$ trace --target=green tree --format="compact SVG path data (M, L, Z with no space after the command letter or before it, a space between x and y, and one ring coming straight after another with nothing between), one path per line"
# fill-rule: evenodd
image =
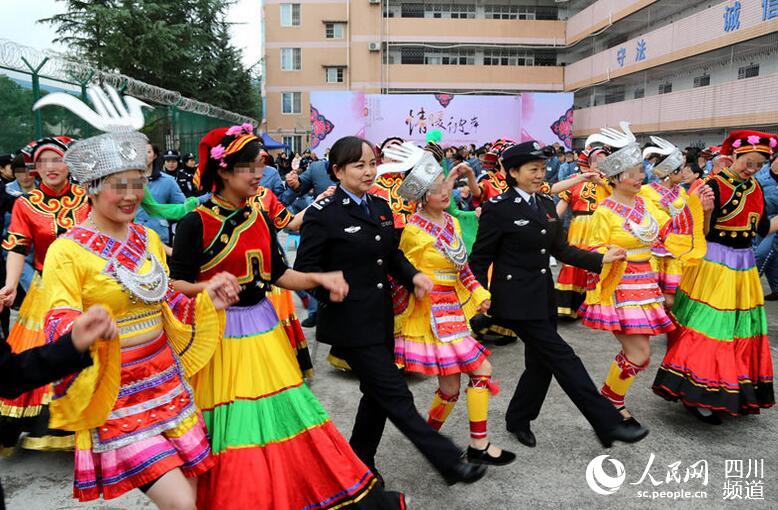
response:
M104 70L118 72L163 88L179 91L182 95L251 116L256 111L259 100L251 91L251 74L241 63L241 52L230 43L225 14L230 0L62 0L66 5L66 12L40 21L55 25L59 40L72 50L72 57Z
M31 90L24 88L6 76L0 76L0 117L2 124L0 131L0 153L6 153L15 152L34 138L33 114L31 108L33 103Z
M0 123L0 153L6 153L15 152L35 138L34 115L32 108L34 101L32 90L5 76L0 76ZM63 109L57 108L47 108L42 111L44 130L44 136L67 135L76 138L91 135L91 131L85 133L85 123L75 115ZM42 95L46 95L47 91L42 91Z

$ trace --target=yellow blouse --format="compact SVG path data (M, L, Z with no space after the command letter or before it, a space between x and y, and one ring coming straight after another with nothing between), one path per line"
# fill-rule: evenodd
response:
M652 259L652 248L659 243L673 256L687 265L695 264L705 255L706 247L704 232L704 217L701 204L696 195L691 195L683 212L673 218L652 202L637 195L634 210L609 198L599 206L592 216L587 245L603 254L611 247L623 248L627 250L627 261L603 265L599 281L595 289L587 292L587 304L601 303L607 305L612 304L613 294L623 275L627 262L644 262ZM652 226L656 229L655 239L651 239ZM645 233L642 238L632 232ZM634 221L628 223L627 217Z
M51 342L71 329L73 321L85 310L94 305L103 305L115 319L120 331L119 339L107 339L94 343L91 349L93 365L82 371L67 385L65 394L59 395L55 384L55 399L51 404L51 426L58 429L78 431L97 427L103 423L113 407L118 395L121 369L121 341L160 329L164 330L173 349L178 354L187 376L191 376L207 363L221 339L225 320L223 312L217 312L208 294L204 291L192 300L169 289L162 302L151 304L145 303L131 295L116 279L104 271L109 261L98 254L100 247L112 241L108 236L95 236L88 245L75 240L78 236L71 236L77 229L82 233L90 231L77 227L51 244L45 260L42 283L49 309L45 323L46 339ZM154 231L141 227L146 230L146 248L168 271L162 242ZM137 272L144 275L151 269L152 263L147 257Z
M426 220L422 220L423 227L417 221L422 217L415 215L410 218L403 231L399 245L408 260L420 271L429 277L435 285L453 287L461 304L465 316L468 320L476 314L479 306L491 297L489 292L478 283L466 263L460 269L436 247L436 236L427 230L433 231L442 227L432 224L427 225ZM409 297L409 303L406 309L395 317L395 331L410 336L424 336L430 329L431 304L429 295L420 301L411 293ZM461 229L458 221L446 213L448 225L452 225L461 243Z

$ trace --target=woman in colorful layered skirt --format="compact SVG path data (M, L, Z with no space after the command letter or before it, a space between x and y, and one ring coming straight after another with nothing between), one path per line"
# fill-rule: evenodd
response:
M772 357L768 340L762 288L752 247L753 238L778 230L778 219L768 220L764 212L764 197L761 188L752 176L778 148L778 135L742 130L731 133L722 148L722 154L735 156L732 166L711 177L708 182L716 197L707 232L708 250L700 266L685 269L676 295L673 311L680 327L671 336L668 349L653 385L654 392L669 400L680 400L689 411L704 422L715 424L722 422L715 412L735 415L756 413L774 404Z
M435 287L421 300L405 291L407 305L395 319L395 363L407 371L438 377L439 387L435 393L427 421L438 431L453 409L459 397L461 374L468 374L467 407L470 424L470 445L467 452L468 462L495 465L505 465L515 461L515 454L498 448L489 442L487 431L487 418L490 395L497 393L498 387L491 381L492 366L487 359L489 351L473 338L468 321L477 313L487 311L490 303L490 292L480 286L467 265L467 254L457 220L445 212L450 202L450 188L441 173L423 194L420 211L410 217L401 237L400 248L412 265L431 279Z
M313 377L313 366L306 338L295 312L295 307L292 294L289 290L273 285L267 297L272 303L296 354L297 360L304 377ZM305 209L295 215L284 206L272 190L259 186L255 195L249 199L249 203L265 213L272 222L277 231L286 228L292 231L299 231ZM334 191L334 187L317 196L317 200L330 196Z
M18 198L14 206L7 235L2 245L7 252L6 279L0 293L1 306L12 306L27 256L32 249L34 257L33 265L36 275L21 306L18 317L7 339L14 353L44 344L43 319L48 309L42 292L40 275L48 249L55 239L86 218L90 208L83 188L69 183L67 166L63 162L63 156L73 141L69 137L60 136L43 138L27 147L41 183L28 194ZM0 436L4 448L11 452L23 430L29 431L22 444L26 448L42 450L57 449L73 449L73 434L61 431L48 429L49 415L47 408L51 387L47 385L27 393L15 399L0 399Z
M593 181L583 181L569 189L559 193L560 200L557 205L557 213L561 218L569 208L572 214L568 232L568 243L572 246L586 249L592 216L597 207L610 193L608 185L598 179ZM588 274L585 269L563 264L560 270L555 287L556 291L557 312L560 317L578 319L578 310L583 302L587 289ZM594 146L582 151L578 160L581 175L596 173L598 163L611 152L606 146Z
M588 241L589 249L604 252L612 245L627 250L627 261L604 265L595 288L588 292L581 310L584 326L612 332L622 347L611 366L601 392L622 414L627 424L640 425L625 408L625 396L636 375L646 369L650 360L650 336L671 331L674 327L663 306L663 298L656 273L651 264L653 246L660 243L674 256L683 262L693 263L705 254L703 207L696 194L702 193L706 207L712 207L712 193L708 187L700 187L679 214L672 218L652 203L639 196L644 176L642 153L626 122L621 122L623 134L613 130L603 130L603 134L591 136L587 142L598 141L619 149L601 162L599 168L609 180L612 190L611 196L603 201L592 216Z
M681 185L685 177L684 170L685 157L681 151L671 143L661 138L652 136L651 140L656 145L643 149L644 160L653 155L660 158L651 171L658 179L642 187L641 196L652 203L668 215L674 217L683 212L689 195ZM658 275L659 285L664 297L664 305L667 310L672 310L674 298L682 274L683 266L682 262L676 259L663 245L659 244L652 248L652 252L655 269Z
M288 269L281 254L271 220L248 200L256 193L262 169L261 143L249 124L213 130L199 143L209 156L201 160L194 182L201 188L215 191L210 199L179 222L171 265L175 287L192 296L216 273L224 270L236 275L242 288L237 304L227 309L225 336L210 362L192 379L197 404L201 407L211 438L216 465L198 483L198 509L259 508L277 510L343 508L404 508L401 494L383 492L370 470L358 459L302 379L302 375L286 332L266 295L272 284L294 291L321 286L329 290L332 300L341 301L349 289L341 273L302 273Z
M81 501L115 498L133 489L142 489L159 508L194 508L195 496L193 480L213 465L203 419L195 405L193 392L187 381L210 359L223 331L223 316L216 312L237 298L238 284L230 274L216 275L196 298L191 299L170 290L163 244L154 232L132 222L145 189L145 135L131 130L144 122L139 108L127 116L127 125L112 117L98 123L96 113L88 119L94 126L120 129L73 144L64 159L75 179L87 188L93 211L83 223L72 228L51 245L44 264L43 284L49 309L44 323L47 342L69 332L76 318L94 305L104 306L115 320L119 337L99 342L91 347L92 366L54 384L50 426L76 432L74 496ZM46 95L46 104L61 104L70 108L75 100L65 93ZM117 111L126 111L124 104L113 89L109 91ZM89 96L110 100L102 90L93 89Z

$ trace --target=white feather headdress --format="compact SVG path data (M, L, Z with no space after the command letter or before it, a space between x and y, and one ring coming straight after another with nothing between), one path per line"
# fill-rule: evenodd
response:
M145 123L142 108L151 106L133 97L124 96L124 101L113 87L104 84L103 90L97 86L90 86L86 91L94 107L93 109L79 99L67 93L54 93L46 95L35 103L33 110L52 105L60 106L72 112L97 129L106 133L88 138L73 144L65 154L64 160L74 178L81 184L86 184L115 173L133 169L142 170L146 168L146 146L148 142L147 137L138 131Z
M608 177L612 177L621 173L641 163L643 159L641 150L636 138L630 129L630 123L625 121L620 122L621 131L611 128L601 128L600 133L593 134L588 137L585 143L587 147L594 143L598 142L614 148L620 149L606 157L598 166L598 169Z
M394 161L378 165L378 176L387 173L409 171L397 191L399 195L408 200L419 201L425 194L443 170L431 153L417 146L412 142L406 142L400 145L393 145L384 149L384 156Z
M680 149L670 142L662 138L655 136L651 136L650 139L655 146L644 149L642 158L646 159L652 155L657 155L665 157L660 163L653 167L652 171L658 178L665 178L680 167L684 162L684 156Z

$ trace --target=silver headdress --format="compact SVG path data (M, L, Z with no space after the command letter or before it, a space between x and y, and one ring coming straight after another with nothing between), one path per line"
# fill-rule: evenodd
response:
M439 175L443 174L443 169L431 153L417 146L412 142L407 142L400 145L393 145L384 149L384 156L395 161L378 165L378 175L395 172L408 172L397 191L400 196L411 201L419 201L429 189Z
M646 159L651 155L655 154L666 157L659 164L653 167L652 171L658 178L664 178L679 168L684 162L684 155L675 145L664 139L656 136L649 137L656 147L647 147L643 152L643 158Z
M145 135L137 131L143 127L145 119L141 108L151 106L133 97L125 96L123 101L114 88L104 84L105 91L96 86L91 86L86 90L95 109L92 109L78 98L66 93L50 93L34 103L33 111L49 104L64 107L80 117L94 127L107 133L75 142L64 155L64 160L75 180L83 185L115 173L127 170L142 170L146 168L146 147L148 140Z
M587 139L585 143L587 147L596 142L602 143L611 147L620 149L607 157L599 163L598 169L608 177L612 177L630 169L643 161L642 153L641 149L629 127L631 123L621 120L620 125L622 131L610 128L601 128L600 133L591 135Z

